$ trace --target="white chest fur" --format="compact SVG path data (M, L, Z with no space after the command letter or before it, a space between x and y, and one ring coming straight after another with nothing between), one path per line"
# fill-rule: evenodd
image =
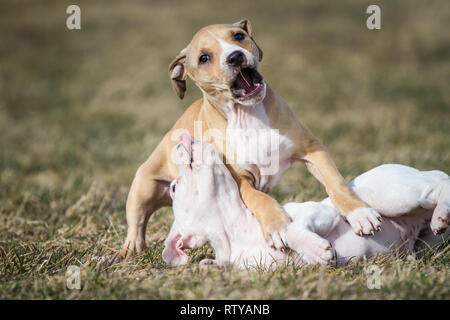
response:
M280 135L278 129L270 127L270 122L262 102L254 106L244 106L236 104L232 107L228 113L227 140L230 146L234 149L236 157L235 162L242 168L252 173L255 179L255 187L260 190L267 192L275 185L281 177L282 173L289 167L291 163L290 159L292 152L293 143L288 137Z

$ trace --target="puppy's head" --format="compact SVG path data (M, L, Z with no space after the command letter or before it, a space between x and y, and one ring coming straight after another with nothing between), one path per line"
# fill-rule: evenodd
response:
M224 163L220 155L211 143L199 141L184 133L180 138L180 143L177 147L176 151L175 160L178 165L178 176L172 182L170 186L170 195L172 199L172 206L175 218L178 222L181 229L190 231L197 234L203 232L205 224L210 226L215 225L217 230L224 228L220 226L220 203L233 199L233 201L240 201L239 191L236 183L232 175Z
M178 265L185 264L189 258L183 253L183 249L192 249L200 247L213 236L217 239L217 235L223 234L224 227L221 206L224 201L222 198L224 193L230 193L240 200L237 185L212 144L197 140L184 133L180 138L180 143L177 147L175 157L179 168L177 177L170 185L170 195L172 199L173 212L175 220L170 233L166 240L163 255L164 260L171 265Z
M216 105L223 105L230 102L246 105L254 105L264 99L266 87L262 77L258 71L258 63L262 58L262 52L252 37L252 29L249 20L244 20L228 25L210 25L197 32L187 47L182 50L172 62L169 67L169 74L174 88L180 98L184 98L187 77L190 77L209 99Z

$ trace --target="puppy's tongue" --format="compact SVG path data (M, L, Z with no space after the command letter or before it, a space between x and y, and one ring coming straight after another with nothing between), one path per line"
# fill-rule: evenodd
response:
M249 70L244 68L244 69L241 70L236 79L236 84L238 88L243 89L248 93L255 89L255 87L253 83L251 77L250 72Z

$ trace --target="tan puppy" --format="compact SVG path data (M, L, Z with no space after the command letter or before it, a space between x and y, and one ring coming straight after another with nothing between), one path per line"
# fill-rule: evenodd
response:
M170 65L169 72L173 86L180 98L184 97L187 78L191 78L202 91L204 97L192 104L170 130L147 160L138 169L130 190L126 206L128 229L127 238L119 256L123 258L145 249L145 234L147 223L152 213L162 207L171 205L170 182L177 176L178 170L173 155L182 133L213 143L219 152L223 154L229 169L237 183L243 202L260 222L266 238L277 247L283 246L278 231L285 227L288 219L280 205L266 193L279 181L283 172L295 161L303 161L313 175L323 184L334 205L359 235L372 234L380 228L380 215L357 197L347 186L324 147L310 131L296 119L292 110L267 84L257 70L258 63L262 58L262 52L253 39L251 25L247 19L231 25L210 25L197 32L187 47L182 50ZM268 145L269 140L275 142Z

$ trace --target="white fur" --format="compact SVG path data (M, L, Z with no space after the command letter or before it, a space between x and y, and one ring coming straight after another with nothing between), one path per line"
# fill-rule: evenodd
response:
M420 232L429 233L430 229L429 222L435 208L440 204L439 197L443 197L444 193L450 193L450 178L437 179L429 177L426 173L410 167L396 164L386 164L375 168L359 176L348 185L362 200L366 202L383 216L381 231L372 236L364 237L357 236L339 215L338 211L333 207L329 198L315 204L315 208L305 208L306 203L288 203L284 207L294 220L293 225L297 224L311 226L309 230L327 239L334 249L339 263L345 263L353 257L369 256L379 253L388 252L400 247L406 252L414 252ZM429 244L433 245L443 238L438 236L428 238ZM334 216L329 211L334 210ZM319 249L316 254L321 254Z
M228 74L229 77L234 77L239 70L235 68L230 68L227 63L227 59L230 54L235 51L239 51L243 53L246 59L247 67L256 68L258 64L255 56L249 51L242 47L232 43L230 43L220 38L215 36L214 34L209 31L207 31L219 44L221 48L220 61L220 67L225 74Z
M227 114L228 124L226 133L228 142L234 149L237 156L237 164L242 168L252 173L255 178L255 188L262 191L267 192L277 184L285 170L291 165L290 157L292 153L293 142L286 136L280 135L278 131L271 128L263 103L262 102L252 107L235 104Z
M208 240L216 253L216 260L206 259L202 264L235 265L239 267L254 266L265 268L276 267L288 262L329 263L333 257L333 249L338 264L346 264L350 259L388 252L398 248L413 253L419 243L419 234L430 246L438 243L448 236L449 230L443 237L431 234L429 226L433 213L447 219L450 206L450 180L444 172L436 171L432 174L401 165L389 164L377 167L355 178L349 185L355 193L370 205L378 210L383 217L382 230L373 236L363 237L356 235L327 198L320 202L288 203L283 206L292 221L282 233L282 239L291 250L281 251L270 247L265 240L259 223L244 205L239 195L237 185L226 167L220 161L212 145L205 143L193 143L192 148L193 162L184 167L176 181L177 187L173 199L175 222L166 241L163 257L166 262L172 265L180 265L187 262L187 257L181 250L200 247ZM215 162L199 163L201 158L197 150L216 158Z
M220 45L222 50L221 55L220 61L222 69L226 69L227 62L227 58L231 53L235 51L239 51L243 53L245 56L248 63L248 67L256 68L257 66L257 62L253 54L244 48L240 46L227 42L222 39L218 38L215 38L218 42Z

